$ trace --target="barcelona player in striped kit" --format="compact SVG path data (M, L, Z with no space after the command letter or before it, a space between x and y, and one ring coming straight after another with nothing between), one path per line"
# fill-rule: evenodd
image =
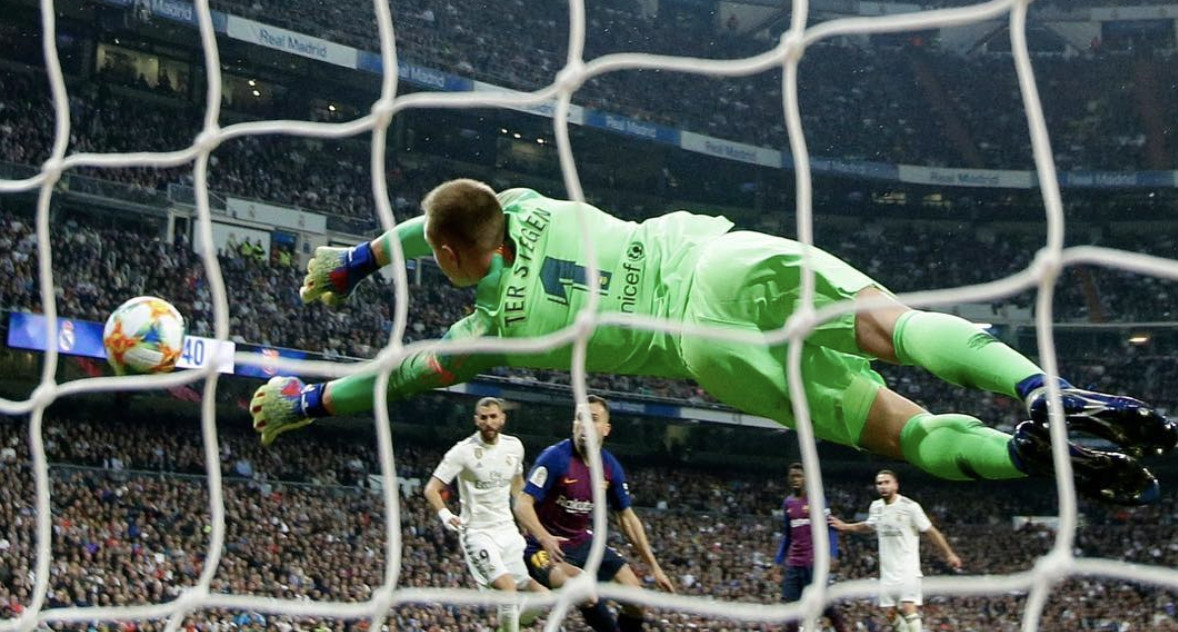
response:
M805 473L801 463L792 463L788 469L788 481L791 491L783 503L783 537L775 560L777 564L785 567L782 589L782 601L787 602L800 601L804 589L813 581L814 553L809 502L805 488ZM832 605L824 611L824 615L829 619L836 632L846 632L841 617ZM832 568L838 556L838 533L829 526L830 557ZM798 626L797 621L791 621L787 626L787 632L797 632ZM825 513L829 517L830 512L828 507Z
M528 533L525 560L531 573L541 584L556 589L581 572L587 561L594 534L592 530L593 511L592 480L587 453L586 433L595 432L598 447L611 430L608 404L604 398L590 395L587 410L579 412L574 423L573 436L546 449L538 458L527 478L526 485L515 506L516 518ZM600 450L607 503L617 518L621 531L643 560L658 586L669 592L674 592L674 586L661 568L647 538L643 524L632 508L624 471L615 457L605 449ZM638 605L624 604L616 620L601 600L579 608L587 623L597 632L632 632L643 629L643 609ZM643 584L626 561L616 550L607 546L597 573L597 581L612 581L638 588Z

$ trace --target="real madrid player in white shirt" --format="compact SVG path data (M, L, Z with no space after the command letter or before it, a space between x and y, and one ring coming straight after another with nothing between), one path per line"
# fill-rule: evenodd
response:
M876 474L875 483L880 498L872 502L866 522L847 523L833 516L829 518L831 526L840 531L855 532L875 531L878 536L880 579L879 605L887 610L887 615L897 632L922 632L922 623L918 606L922 605L921 572L919 545L919 534L926 534L943 554L948 564L955 569L961 569L962 562L941 532L932 524L919 503L898 493L899 486L897 474L885 469Z
M525 542L515 522L511 502L523 487L524 447L518 438L500 433L507 419L504 402L498 398L488 397L479 400L475 408L474 421L478 432L455 444L445 455L425 487L423 494L446 528L458 534L468 568L481 590L491 588L512 592L524 588L538 592L547 590L530 577L523 559ZM521 623L518 605L499 606L499 632L517 632ZM458 516L446 506L442 491L457 477L461 508Z

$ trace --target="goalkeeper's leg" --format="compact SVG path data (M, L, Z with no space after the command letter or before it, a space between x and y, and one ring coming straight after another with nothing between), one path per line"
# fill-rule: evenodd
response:
M1008 446L1011 436L986 426L977 419L963 415L933 415L908 399L882 386L876 393L859 436L858 445L876 454L907 461L936 476L952 480L991 479L1006 479L1026 477L1027 473L1019 469L1012 460Z
M1028 421L1020 426L1014 437L988 427L975 418L958 414L933 415L887 388L879 388L858 441L860 446L878 454L905 460L936 476L953 480L1001 479L1029 476L1053 476L1054 469L1047 428ZM1151 473L1129 456L1089 449L1069 444L1069 452L1077 491L1089 497L1119 504L1136 505L1154 502L1158 496L1158 483Z
M855 337L859 349L883 360L904 365L919 366L952 384L995 392L1023 401L1032 420L1045 426L1048 420L1047 378L1041 368L1020 353L964 319L946 314L913 310L901 304L879 289L867 288L857 293L856 298L888 301L888 307L856 314ZM1130 456L1162 454L1171 451L1178 442L1178 425L1139 400L1078 389L1060 379L1062 413L1070 430L1098 436L1118 445Z

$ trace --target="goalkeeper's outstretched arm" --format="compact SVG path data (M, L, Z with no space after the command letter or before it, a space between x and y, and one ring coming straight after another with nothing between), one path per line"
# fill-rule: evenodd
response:
M308 271L300 291L301 299L307 303L319 300L331 306L337 306L345 301L359 283L376 271L392 262L393 241L400 242L405 260L430 255L432 250L425 238L425 217L421 216L404 222L373 240L350 248L339 248L327 246L318 247L307 266Z
M391 373L388 386L389 401L403 399L427 390L445 387L468 381L488 369L506 364L506 360L502 354L441 354L434 351L423 351L406 358L400 366ZM372 410L376 374L362 374L338 379L325 385L323 403L327 415L355 414ZM477 311L452 326L442 340L454 340L481 337L486 331L485 315Z
M297 377L275 377L255 392L250 407L254 430L260 434L263 444L269 445L282 433L305 426L318 417L361 413L373 410L377 373L365 373L335 380L327 383L305 384ZM403 399L423 391L468 381L489 368L506 364L506 357L501 354L446 354L431 350L417 353L406 358L390 375L388 387L389 401ZM477 311L451 327L443 341L483 336L487 329L487 314Z

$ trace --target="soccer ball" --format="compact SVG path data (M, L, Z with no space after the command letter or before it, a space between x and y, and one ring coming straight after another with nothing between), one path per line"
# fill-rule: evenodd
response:
M119 376L129 373L161 373L173 370L182 352L185 333L185 322L178 310L165 300L156 297L142 296L127 301L114 310L106 322L103 334L103 342L108 361Z

